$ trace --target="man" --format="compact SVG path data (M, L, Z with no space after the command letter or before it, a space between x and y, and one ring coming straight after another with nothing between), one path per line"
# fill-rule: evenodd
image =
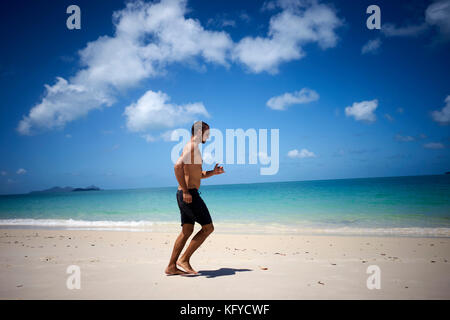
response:
M209 171L202 171L202 160L199 148L199 143L205 143L209 136L209 125L202 121L196 121L191 128L191 138L184 148L181 155L174 166L175 175L179 184L176 196L178 204L180 210L182 230L175 242L169 264L164 272L169 275L197 274L190 264L190 260L191 256L194 252L214 230L212 220L208 209L199 194L200 183L201 179L224 173L223 167L216 164L213 170ZM188 247L182 256L178 258L187 240L193 232L195 222L201 223L202 228L192 239ZM177 266L182 267L185 271L178 269Z

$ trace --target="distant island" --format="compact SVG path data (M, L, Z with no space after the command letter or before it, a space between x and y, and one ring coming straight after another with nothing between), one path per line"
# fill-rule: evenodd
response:
M48 189L42 190L28 192L31 194L40 193L61 193L65 192L84 191L97 191L101 190L100 188L93 185L92 185L85 188L75 188L68 186L64 187L64 188L57 186Z
M85 188L76 188L71 191L98 191L101 189L93 185L90 186L89 186Z

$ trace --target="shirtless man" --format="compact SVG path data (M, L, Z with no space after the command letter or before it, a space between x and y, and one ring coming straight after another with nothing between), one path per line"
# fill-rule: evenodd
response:
M214 230L212 220L208 209L199 194L200 183L201 179L224 173L223 167L216 164L213 170L207 171L202 171L202 160L199 148L199 143L205 143L209 136L209 125L201 121L196 121L191 128L191 138L184 148L181 155L174 166L175 175L179 184L176 196L178 204L180 210L182 230L175 242L169 263L164 272L169 275L198 274L190 264L190 257L194 252ZM192 239L188 247L182 256L178 258L188 239L193 232L195 220L203 227ZM177 266L182 267L185 271L178 269Z

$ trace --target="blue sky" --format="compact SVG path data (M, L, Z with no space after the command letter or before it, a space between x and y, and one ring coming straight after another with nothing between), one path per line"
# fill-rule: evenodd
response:
M21 193L58 186L85 186L93 184L105 189L176 186L170 154L175 142L163 138L175 128L190 128L193 120L204 119L215 129L279 129L279 172L274 175L259 175L260 165L225 165L226 174L202 181L207 184L438 174L450 170L450 80L450 1L327 1L297 0L260 1L128 1L108 1L21 1L2 2L0 9L3 45L0 54L0 138L2 154L0 158L0 194ZM68 30L66 7L75 3L81 8L81 30ZM375 3L381 8L381 30L368 30L366 7Z

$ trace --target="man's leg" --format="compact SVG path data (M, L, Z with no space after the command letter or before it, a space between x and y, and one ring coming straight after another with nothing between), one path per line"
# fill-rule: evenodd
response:
M166 269L165 272L167 274L185 274L187 273L177 268L176 263L177 260L181 252L184 247L186 242L190 236L193 232L194 226L193 224L184 223L182 227L182 230L175 242L170 260L169 264Z
M189 261L191 256L211 233L213 232L214 228L213 224L211 223L202 226L201 230L193 237L188 247L184 253L177 262L177 265L185 269L188 273L192 273L196 274L197 273L191 266Z

